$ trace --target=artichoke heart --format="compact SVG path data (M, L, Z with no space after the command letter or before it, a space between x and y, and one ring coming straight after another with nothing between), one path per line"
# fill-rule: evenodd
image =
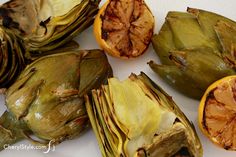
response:
M88 125L88 118L85 107L83 95L89 92L91 89L99 87L102 83L107 82L107 78L112 75L112 71L104 52L99 50L71 50L63 53L60 53L39 58L26 67L16 81L6 92L6 103L8 110L0 119L0 137L2 137L0 141L1 147L2 149L4 144L13 143L22 138L27 137L36 142L53 140L55 143L59 143L65 139L72 138L80 133ZM31 133L40 139L39 141L31 138ZM9 123L5 120L11 121Z
M189 157L202 157L202 146L193 125L189 121L183 113L174 102L171 97L167 94L147 76L143 72L139 75L131 74L129 78L123 81L113 78L108 78L108 84L103 85L98 89L92 89L92 95L85 95L85 101L87 112L99 145L103 157L115 157L119 156L128 157L134 156L139 157L144 157L148 156L153 157L176 157L179 155L188 154Z
M0 6L0 24L5 27L13 30L15 34L16 34L23 39L26 48L30 51L46 51L54 49L64 44L72 39L76 35L81 32L85 29L92 24L94 16L97 12L98 8L99 0L66 0L68 1L60 0L11 0Z
M235 70L236 68L236 58L235 54L236 46L236 22L217 14L202 10L192 8L188 8L188 13L172 11L168 13L166 20L161 29L158 35L157 34L153 36L152 41L153 46L162 63L162 65L157 64L152 61L148 63L152 69L172 86L189 97L200 99L207 88L211 84L215 81L223 77L236 74Z

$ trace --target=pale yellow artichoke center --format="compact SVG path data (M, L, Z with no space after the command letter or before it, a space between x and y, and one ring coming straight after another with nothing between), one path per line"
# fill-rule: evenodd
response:
M133 156L136 150L142 146L151 144L154 137L156 133L159 133L171 127L172 126L176 116L174 116L169 112L165 111L156 101L154 101L149 97L138 83L130 79L123 81L122 82L115 78L111 78L113 79L109 79L109 87L113 104L115 115L117 119L117 124L125 135L126 135L126 139L124 148L128 156ZM166 120L162 121L164 117Z

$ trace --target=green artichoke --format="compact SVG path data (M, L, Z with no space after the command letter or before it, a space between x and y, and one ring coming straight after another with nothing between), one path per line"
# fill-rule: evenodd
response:
M24 56L24 50L20 41L10 30L6 29L2 29L2 27L0 27L0 88L4 88L9 86L9 85L13 83L16 78L20 73L23 69L25 67L26 63Z
M92 24L94 17L98 10L98 5L101 0L55 0L46 0L42 1L38 0L11 0L0 6L0 13L1 25L12 30L16 34L21 37L27 50L30 51L36 51L36 53L51 50L56 48L64 44L72 39L76 35L81 32L85 29Z
M166 18L166 20L158 35L154 35L152 39L153 46L163 65L155 64L153 61L149 62L150 67L172 86L188 96L199 99L210 84L219 79L225 76L236 74L235 70L236 68L236 58L235 54L236 46L236 24L235 22L220 15L202 10L196 9L188 8L188 13L176 12L169 12Z
M6 92L6 103L8 110L2 116L0 119L0 148L2 149L4 144L10 144L26 137L36 142L38 140L31 139L29 135L32 134L47 142L53 140L55 144L69 138L72 138L80 133L87 125L88 119L84 103L84 99L83 95L89 92L92 88L96 88L106 81L108 77L112 75L112 71L104 52L99 50L82 51L76 50L71 50L63 53L45 56L40 58L28 65L15 82Z
M124 81L120 81L115 78L108 78L108 85L103 85L98 89L94 89L91 96L85 96L85 101L87 112L95 134L103 157L115 157L119 156L126 157L148 157L162 157L171 156L175 157L187 154L192 157L202 157L202 147L193 125L188 120L184 114L173 101L171 97L143 73L139 75L132 74L129 78Z

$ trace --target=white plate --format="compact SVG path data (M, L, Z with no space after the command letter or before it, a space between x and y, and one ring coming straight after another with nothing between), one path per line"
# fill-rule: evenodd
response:
M236 157L236 152L232 152L219 148L211 143L199 130L197 124L197 115L198 101L186 97L179 93L175 91L158 77L154 72L153 73L147 64L148 60L153 60L158 61L158 58L155 53L151 46L146 53L140 57L136 59L126 60L122 60L110 57L109 58L110 63L113 67L114 75L115 76L121 79L127 78L131 72L137 73L137 75L140 71L144 71L148 75L165 90L170 94L186 115L194 124L195 126L204 148L204 157ZM168 11L185 11L187 7L199 8L215 12L221 14L234 20L236 20L236 13L235 9L236 5L236 1L234 0L175 0L146 0L146 2L149 6L155 17L156 22L155 33L158 33L159 30L164 21L164 19ZM28 157L93 157L101 157L101 155L94 135L91 129L80 137L76 139L64 142L57 146L56 145L55 151L52 151L46 154L41 150L24 149L16 150L5 150L0 152L0 157L17 157L21 156ZM80 43L81 49L86 49L99 48L93 36L91 27L77 37L76 36L76 40ZM4 99L1 95L0 100L0 113L4 112L5 109L4 104ZM14 146L32 145L27 141L23 141L16 144ZM1 3L6 1L4 0L0 0ZM104 0L101 2L104 3Z

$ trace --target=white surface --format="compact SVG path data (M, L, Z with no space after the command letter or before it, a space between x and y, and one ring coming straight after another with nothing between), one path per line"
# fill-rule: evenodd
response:
M151 46L146 53L140 57L130 60L122 60L110 57L109 58L110 63L113 67L114 75L115 76L121 79L124 79L129 76L130 73L133 72L138 74L140 71L144 71L148 75L165 90L170 94L186 115L194 124L203 145L204 149L204 157L236 157L236 152L232 152L219 148L211 143L199 130L197 124L197 110L199 102L186 97L175 91L158 77L149 67L146 63L150 60L158 61L158 58L154 52ZM236 13L235 9L236 5L236 0L168 0L146 0L146 2L149 6L155 17L156 21L155 33L158 33L159 30L164 21L164 19L168 11L185 11L187 7L199 8L215 12L221 14L234 20L236 20ZM45 154L39 150L5 150L0 153L0 157L17 157L21 156L28 157L101 157L101 155L94 135L91 129L80 137L76 139L64 142L57 146L56 147L56 151ZM75 39L80 43L82 49L99 48L93 36L91 27L79 36ZM0 96L0 114L5 110L4 103L4 98ZM27 144L31 144L27 141L23 141L14 145ZM0 2L4 2L6 0L0 0Z

